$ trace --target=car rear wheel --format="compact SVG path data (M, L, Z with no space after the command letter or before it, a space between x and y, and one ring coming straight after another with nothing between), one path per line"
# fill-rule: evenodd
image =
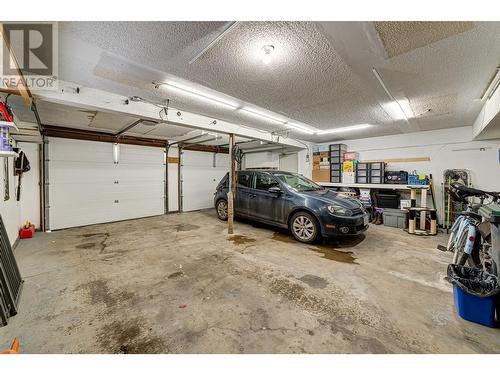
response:
M315 218L310 214L306 212L296 212L293 216L290 222L290 229L293 235L296 240L305 243L312 243L318 238L319 232L319 226Z
M220 220L227 221L228 217L228 208L227 201L223 199L220 199L217 203L216 207L217 215Z

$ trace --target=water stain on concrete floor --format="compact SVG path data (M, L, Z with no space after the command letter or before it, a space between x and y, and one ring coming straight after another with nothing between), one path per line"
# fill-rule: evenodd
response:
M253 243L256 241L254 238L248 237L244 235L234 235L226 239L229 241L234 243L232 244L238 245L242 245L246 244Z
M323 254L323 258L339 262L353 264L358 264L355 257L353 252L347 251L340 251L333 248L327 242L326 244L317 245L317 246L308 248L314 251ZM297 241L290 235L278 232L275 232L272 238L273 240L291 244L302 245ZM354 240L352 239L344 239L337 242L342 242L344 245L344 247L348 247L358 243L362 241L362 237Z
M200 227L196 225L185 223L187 224L179 224L175 226L175 230L178 232L184 232L191 231L197 229L201 228Z
M321 289L325 288L328 284L328 282L324 278L316 276L317 275L306 274L308 275L305 275L300 278L299 279L308 285L313 288L317 288Z
M325 246L319 246L317 247L311 247L310 249L316 252L323 254L323 258L343 263L354 264L358 264L355 257L353 252L347 251L348 252L341 251Z
M299 244L291 235L279 232L275 232L273 235L272 240L278 241L282 242L287 243Z

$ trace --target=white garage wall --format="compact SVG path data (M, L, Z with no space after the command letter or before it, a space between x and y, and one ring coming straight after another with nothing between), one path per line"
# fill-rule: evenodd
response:
M259 153L246 154L243 160L243 169L250 168L280 168L280 154L271 152L263 152ZM308 178L312 178L312 150L312 146L311 144L309 150L305 149L298 152L297 157L297 172L303 175Z
M297 152L292 154L284 154L280 155L279 164L279 169L283 171L285 171L297 173L298 171L298 156Z
M36 228L39 228L41 223L40 216L40 195L39 182L40 176L38 144L32 143L19 143L19 145L26 155L30 163L31 170L24 174L22 178L19 226L25 223L26 219L34 223Z
M8 158L9 168L9 183L10 199L4 202L4 184L3 186L4 177L3 158L0 158L0 213L4 222L10 243L14 244L18 237L18 232L20 227L26 220L30 220L38 228L40 223L39 216L39 198L38 181L39 175L38 152L38 145L30 143L19 143L19 147L24 151L30 163L31 170L24 174L22 181L21 201L16 201L16 190L18 183L18 176L14 176L14 158Z
M310 145L308 149L302 150L298 153L298 173L306 177L311 179L312 177L312 145Z
M20 202L17 202L15 196L15 188L17 184L16 178L13 173L13 158L8 158L9 168L9 185L10 199L4 202L4 158L0 158L0 211L11 245L14 244L18 236L20 217Z
M279 153L267 152L259 152L257 153L253 153L245 154L243 161L243 169L254 168L274 168L279 169Z
M398 135L332 142L327 143L345 143L350 151L358 151L360 160L368 160L419 157L430 157L430 162L388 163L388 170L405 170L409 171L416 170L420 173L433 173L438 209L441 213L443 172L447 169L467 169L471 171L473 186L487 190L500 191L500 169L499 156L500 140L472 141L472 127L459 127L461 128L446 129L404 134Z

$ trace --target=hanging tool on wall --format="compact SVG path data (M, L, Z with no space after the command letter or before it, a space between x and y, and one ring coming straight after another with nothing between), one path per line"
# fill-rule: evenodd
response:
M429 178L429 182L431 195L433 206L433 208L437 210L434 188L434 182L433 178L432 173L430 173ZM439 220L437 214L436 216L436 221L438 227L439 225Z
M19 176L18 179L18 183L16 196L16 200L20 202L22 177L24 173L29 171L30 169L30 164L26 156L23 151L19 151L19 155L15 160L14 170L14 174Z

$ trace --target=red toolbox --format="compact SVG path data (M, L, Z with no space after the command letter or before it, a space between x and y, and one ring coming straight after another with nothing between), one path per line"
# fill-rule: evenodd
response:
M19 237L22 239L28 238L32 238L34 234L35 230L35 226L33 224L28 228L24 228L24 227L19 230Z

